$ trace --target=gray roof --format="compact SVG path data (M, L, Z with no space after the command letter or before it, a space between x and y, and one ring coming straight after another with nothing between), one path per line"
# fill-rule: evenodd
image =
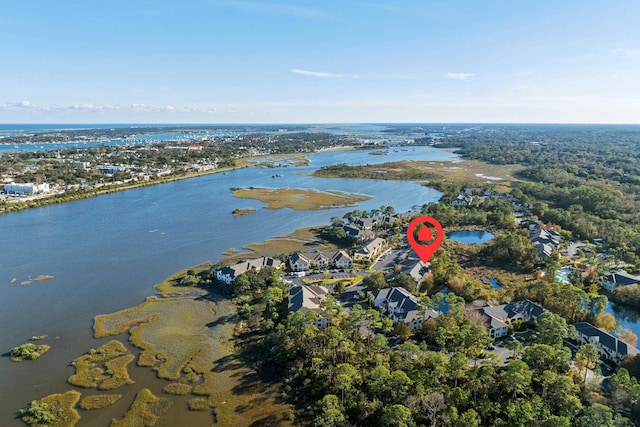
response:
M315 311L319 313L324 312L320 305L326 298L329 291L325 286L311 286L303 285L301 286L294 286L290 288L288 310L291 312Z
M617 286L625 286L639 284L640 282L640 276L635 276L630 274L623 270L617 272L604 277L603 280L614 283Z
M587 337L597 337L600 344L612 352L616 352L622 356L629 354L635 354L639 351L634 347L608 333L604 330L596 327L586 322L579 322L573 325L579 334L581 334Z
M534 303L527 299L497 306L487 306L480 309L487 315L504 323L513 319L535 319L547 310L535 303Z

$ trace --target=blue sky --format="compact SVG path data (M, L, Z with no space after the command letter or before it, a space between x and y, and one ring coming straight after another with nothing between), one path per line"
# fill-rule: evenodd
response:
M640 4L637 0L497 1L459 1L257 0L107 1L32 0L5 5L0 15L0 122L98 123L102 122L243 123L410 122L621 123L640 123Z

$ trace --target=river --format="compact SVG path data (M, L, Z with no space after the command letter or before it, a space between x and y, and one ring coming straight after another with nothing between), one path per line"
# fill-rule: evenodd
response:
M326 152L310 156L310 165L301 167L248 168L110 194L74 202L0 215L0 234L2 241L0 264L0 338L3 352L26 341L33 335L48 335L52 350L35 362L13 363L5 356L0 359L0 426L24 425L16 417L16 411L32 400L69 389L65 379L74 371L68 364L73 359L108 340L95 340L92 336L92 319L96 314L107 313L137 305L154 292L152 286L177 271L205 261L216 262L227 249L265 240L273 236L291 233L297 228L328 223L332 216L340 216L356 207L313 211L275 210L261 209L265 204L258 201L234 198L228 188L253 186L328 189L367 194L373 199L358 204L357 209L367 210L389 204L401 212L440 198L439 192L412 182L314 178L307 174L321 166L344 162L351 164L377 163L402 159L443 161L457 159L452 153L428 147L416 147L403 151L390 152L388 156L370 156L367 151ZM230 212L237 207L257 208L256 214L234 217ZM40 275L53 275L52 279L23 286L19 283ZM271 178L278 173L282 178Z

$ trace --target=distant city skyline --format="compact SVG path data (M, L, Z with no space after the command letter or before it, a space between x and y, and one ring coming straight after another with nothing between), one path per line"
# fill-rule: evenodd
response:
M0 70L0 123L397 123L640 123L640 4L631 0L604 2L594 0L558 2L450 1L399 1L219 0L82 2L36 0L29 2L15 2L0 15L0 49L5 52Z

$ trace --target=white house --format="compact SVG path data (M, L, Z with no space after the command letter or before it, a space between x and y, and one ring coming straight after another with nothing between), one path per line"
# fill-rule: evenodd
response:
M328 288L321 286L314 286L302 285L300 286L292 286L290 289L288 309L290 313L297 312L315 311L318 315L318 319L314 322L316 326L323 328L328 325L328 320L323 315L325 310L321 307L321 303L326 299L329 292Z
M601 357L615 362L619 364L626 355L634 355L639 352L636 348L615 337L604 330L585 322L579 322L574 325L578 334L578 344L593 344L598 348Z
M506 336L508 332L508 325L515 320L535 320L546 311L544 308L534 303L527 299L497 306L488 306L482 307L478 310L486 317L486 323L491 337L496 338Z
M306 253L305 254L295 253L289 256L289 263L292 271L305 271L314 268L322 268L331 266L337 268L349 268L352 264L352 259L347 253L341 250L336 251L329 251Z
M610 291L614 291L618 287L636 285L640 284L640 276L635 276L628 273L624 270L619 270L619 271L603 277L602 276L601 281L602 287Z
M380 253L386 241L382 238L378 237L362 246L361 248L356 251L354 255L354 259L358 261L367 261L371 260Z
M217 280L229 285L241 274L246 272L252 269L259 270L266 266L270 266L275 268L279 268L283 265L281 261L267 257L259 257L261 258L241 261L234 265L221 268L215 270L215 275Z
M412 331L419 329L423 322L431 318L437 318L439 314L435 311L427 308L420 307L418 300L419 299L403 288L397 287L393 287L372 291L370 294L370 300L375 307L384 307L388 312L394 323L401 322L407 323Z
M50 185L47 183L36 184L34 183L16 183L12 182L4 184L4 191L8 194L15 194L22 195L44 193L48 193L50 190Z

